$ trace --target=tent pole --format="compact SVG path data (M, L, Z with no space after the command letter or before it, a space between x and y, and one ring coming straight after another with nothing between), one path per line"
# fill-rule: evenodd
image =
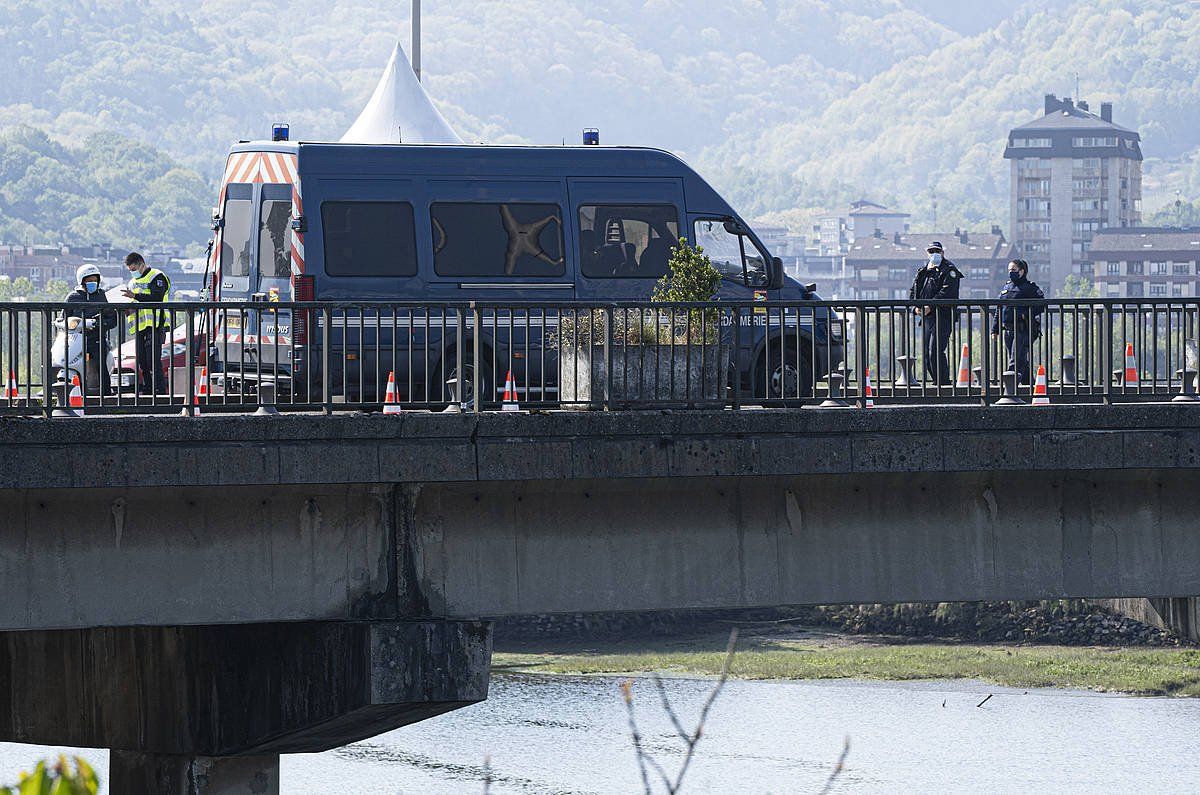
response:
M421 80L421 55L420 44L421 34L420 11L421 5L420 0L412 0L412 67L418 82Z

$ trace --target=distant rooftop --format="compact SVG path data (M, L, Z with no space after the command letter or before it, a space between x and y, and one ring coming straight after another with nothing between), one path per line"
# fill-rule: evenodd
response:
M875 217L910 217L908 213L904 213L891 210L887 207L864 199L860 199L850 204L849 216L854 217L860 217L864 216Z
M1091 245L1091 255L1103 254L1174 253L1187 252L1200 257L1200 228L1146 227L1134 227L1130 228L1112 228L1099 231L1094 235Z
M1060 130L1100 131L1107 130L1121 132L1136 136L1137 133L1114 123L1112 117L1113 107L1112 103L1102 103L1099 115L1091 112L1090 105L1085 101L1074 102L1069 96L1059 99L1054 94L1047 94L1044 100L1044 116L1014 129L1025 132L1041 130L1053 131Z
M1007 260L1013 256L1013 248L997 227L990 232L978 232L958 230L943 232L923 232L884 236L870 236L857 238L849 248L847 260L879 260L884 261L909 260L915 263L925 259L925 249L933 241L941 241L945 256L952 261L958 263L974 260Z

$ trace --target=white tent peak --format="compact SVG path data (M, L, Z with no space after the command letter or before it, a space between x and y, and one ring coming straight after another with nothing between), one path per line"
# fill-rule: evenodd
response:
M410 67L409 59L398 42L381 78L367 104L355 122L340 139L342 143L387 144L402 143L425 144L433 143L452 144L463 143L433 103Z

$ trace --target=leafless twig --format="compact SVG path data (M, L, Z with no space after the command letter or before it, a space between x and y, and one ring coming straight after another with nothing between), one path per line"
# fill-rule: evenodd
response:
M837 779L844 770L844 764L850 749L850 741L848 736L844 741L843 748L836 763L819 795L828 795L831 791Z
M685 746L685 757L675 778L672 782L659 763L644 749L635 719L632 700L632 680L628 680L621 685L628 712L631 733L640 768L645 793L652 793L647 767L653 768L662 780L667 792L673 795L679 792L687 771L694 756L696 746L703 735L706 722L710 709L727 681L732 660L735 653L738 632L735 627L730 633L721 673L716 684L703 705L694 732L687 732L671 704L662 679L657 674L652 677L664 710L672 724L677 736Z
M977 704L977 708L981 707L989 700L993 697L993 694L988 694L982 701Z

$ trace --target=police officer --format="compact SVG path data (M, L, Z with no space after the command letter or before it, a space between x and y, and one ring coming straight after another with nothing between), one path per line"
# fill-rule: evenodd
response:
M131 312L136 338L136 361L141 388L155 394L166 393L167 387L161 359L166 332L170 325L169 313L165 310L150 308L139 308ZM170 280L162 271L148 266L140 252L130 252L125 259L125 265L132 277L127 288L121 293L136 302L151 304L169 301Z
M97 361L100 378L100 384L105 395L112 395L110 375L106 360L107 342L107 332L118 324L116 311L104 311L99 305L108 305L106 294L100 289L101 275L98 266L86 263L77 269L77 287L66 296L66 303L88 303L89 307L69 308L64 311L64 318L77 317L83 319L85 324L84 337L85 361Z
M931 381L940 385L948 385L952 383L949 363L946 352L952 329L954 314L954 307L923 306L914 308L914 312L919 315L923 329L923 340L922 347L925 371ZM927 262L918 271L910 291L910 300L954 300L959 298L959 284L963 275L952 262L945 258L942 243L934 240L927 248Z
M1029 356L1031 344L1040 337L1040 317L1044 309L1040 306L1002 306L993 318L991 333L995 337L1003 328L1005 345L1008 352L1010 364L1014 366L1019 378L1019 383L1030 384L1030 363ZM999 296L1001 301L1020 301L1044 299L1044 293L1037 284L1028 280L1028 263L1022 259L1013 259L1008 266L1009 281L1005 285Z

